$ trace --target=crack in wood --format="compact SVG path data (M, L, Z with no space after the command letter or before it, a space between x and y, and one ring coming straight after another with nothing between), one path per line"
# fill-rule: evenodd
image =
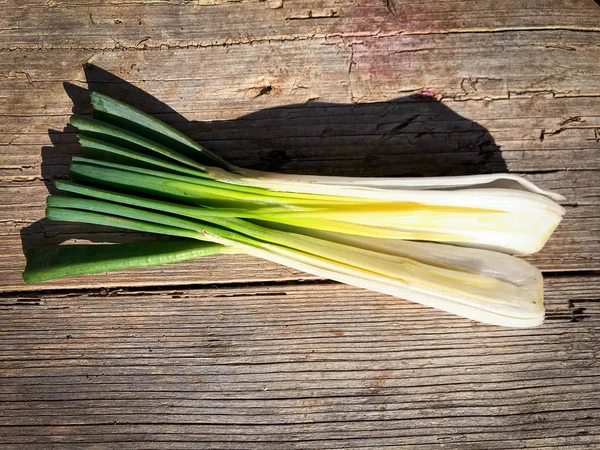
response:
M338 11L333 9L323 11L319 12L313 12L313 10L310 10L306 13L293 16L286 17L285 20L290 21L299 20L322 19L340 18Z
M576 116L567 119L560 123L558 127L552 130L548 131L542 128L539 138L540 141L544 141L546 137L557 135L568 129L574 129L574 127L566 127L566 125L572 123L577 122L581 122L582 118L580 116Z
M489 33L487 34L532 31L542 32L547 31L560 31L590 33L600 33L600 28L583 28L579 29L575 27L542 27L522 28L516 27L511 28L468 29L420 31L402 30L387 32L380 30L376 32L323 33L314 33L307 35L273 36L261 37L230 37L223 39L206 42L157 42L150 45L146 44L140 48L139 43L135 45L124 44L114 37L110 37L116 45L109 47L105 46L49 45L42 44L23 46L6 46L0 47L0 52L25 51L60 51L71 50L92 51L139 50L206 48L224 46L251 45L259 43L284 42L289 42L314 39L357 38L382 38L402 35L419 36L453 34ZM296 20L305 20L310 18L306 17ZM336 18L339 16L335 15L327 18ZM151 38L146 37L142 42ZM414 50L416 52L425 50Z
M299 278L285 279L263 281L226 282L196 283L179 284L167 285L151 285L135 287L136 286L113 288L78 288L68 287L64 289L60 288L10 291L0 291L0 299L7 298L21 297L36 298L43 298L46 296L69 295L111 296L118 295L138 295L156 292L158 293L175 291L227 289L250 288L262 288L294 286L324 286L339 285L339 283L328 279L320 278L307 279Z
M326 36L317 36L315 32L309 35L293 36L269 37L261 38L247 37L235 39L230 38L208 42L163 43L146 44L145 42L152 39L148 37L143 39L134 45L127 45L122 43L113 36L108 36L114 41L114 46L109 47L103 46L96 47L88 46L47 46L43 45L22 47L18 46L4 47L0 48L0 53L7 52L24 51L22 52L35 51L98 51L102 52L125 51L144 51L169 49L180 50L200 48L227 47L277 42L291 42L307 40L315 38L323 38Z
M459 34L487 34L500 33L523 32L523 31L530 32L559 31L590 33L600 33L600 27L587 27L565 26L526 26L522 27L506 27L472 28L463 28L425 31L416 31L406 30L402 34L411 35Z

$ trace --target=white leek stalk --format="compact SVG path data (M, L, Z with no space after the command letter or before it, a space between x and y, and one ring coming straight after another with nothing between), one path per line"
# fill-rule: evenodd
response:
M310 227L318 226L323 230L401 239L435 241L496 250L513 254L525 255L539 252L565 215L565 209L551 199L559 200L564 198L556 193L543 190L521 177L509 174L450 177L390 179L304 176L275 174L237 169L242 174L235 174L212 168L210 173L214 178L235 184L262 188L280 192L315 194L355 198L377 203L362 203L353 208L349 206L303 212L289 211L270 215L274 221ZM347 224L374 227L371 232Z

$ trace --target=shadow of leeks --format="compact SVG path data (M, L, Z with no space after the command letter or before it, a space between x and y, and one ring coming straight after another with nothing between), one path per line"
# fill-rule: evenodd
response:
M186 134L232 164L253 169L286 173L347 176L437 176L468 175L506 172L507 168L500 151L488 131L482 126L459 115L442 103L429 96L415 95L398 98L389 102L346 104L315 102L288 105L261 110L230 120L203 122L190 121L164 103L130 83L94 65L85 65L85 73L89 89L114 97L156 117ZM24 250L35 246L57 244L68 240L118 243L157 239L157 236L92 225L58 222L42 219L20 230ZM42 148L42 174L49 192L55 192L53 184L56 179L68 178L68 167L71 157L80 154L75 129L67 124L62 131L48 130L53 145ZM64 88L74 103L73 114L90 115L91 109L88 90L65 82Z

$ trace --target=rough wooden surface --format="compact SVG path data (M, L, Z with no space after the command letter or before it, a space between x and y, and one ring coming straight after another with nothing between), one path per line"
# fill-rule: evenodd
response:
M2 293L0 445L34 448L128 447L135 448L419 448L427 449L599 448L600 432L597 369L600 227L600 8L593 0L506 2L474 1L409 2L401 0L127 1L0 0L0 289ZM69 240L124 241L146 237L117 231L41 221L48 184L65 173L70 157L78 152L72 129L64 128L72 111L88 114L81 88L90 87L120 97L163 119L238 165L287 172L370 176L467 174L510 171L566 196L567 216L545 249L528 259L545 271L548 321L536 330L506 330L474 324L395 299L342 286L245 256L218 257L150 269L26 285L21 281L22 247Z
M3 333L0 345L1 394L4 401L0 428L5 444L19 443L41 449L57 443L60 448L80 448L85 445L139 448L384 448L504 449L523 448L597 448L600 444L598 342L598 277L553 277L548 280L548 321L537 329L513 330L476 324L396 299L337 284L320 284L190 290L33 294L4 299L0 304Z

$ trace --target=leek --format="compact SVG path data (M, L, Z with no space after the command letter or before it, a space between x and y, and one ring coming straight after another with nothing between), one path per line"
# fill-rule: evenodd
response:
M90 246L77 250L68 245L44 259L41 251L28 256L33 261L25 271L26 282L175 261L216 253L242 252L327 278L403 298L486 323L508 326L536 326L544 319L542 275L535 267L508 254L531 254L541 249L566 212L556 201L562 198L512 174L460 177L388 179L307 176L264 173L233 166L169 126L117 100L92 91L93 118L72 117L71 123L77 127L84 157L74 157L70 169L72 181L57 181L56 186L63 194L49 196L46 214L49 219L98 224L176 237L171 253L164 244L140 254L139 247L123 248L123 256L116 258L116 246Z

